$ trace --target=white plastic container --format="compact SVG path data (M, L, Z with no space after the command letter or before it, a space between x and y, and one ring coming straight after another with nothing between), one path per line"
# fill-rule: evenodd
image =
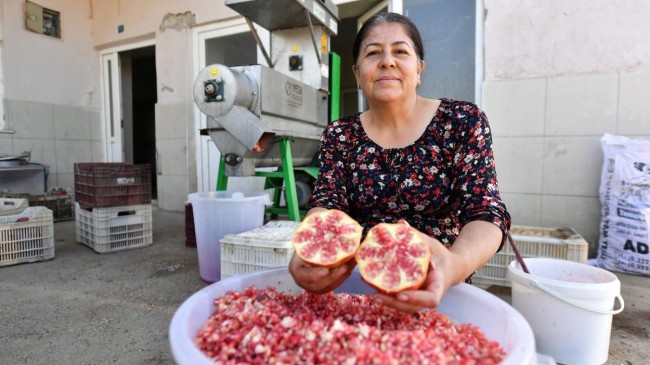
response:
M527 275L516 260L509 265L509 277L512 281L512 304L526 319L534 332L538 352L550 355L559 363L569 365L589 365L602 364L607 362L613 315L622 311L624 306L623 299L620 294L620 282L613 273L596 267L565 260L545 258L526 258L524 261L529 271ZM620 307L615 309L615 298L619 301Z
M266 192L240 192L214 191L212 192L201 192L190 194L188 199L192 206L200 275L203 281L210 283L219 281L221 277L220 272L221 257L220 252L220 240L227 234L241 233L262 226L264 219L265 205L271 204L269 196Z
M44 207L38 206L36 207L28 207L20 213L14 215L0 216L0 267L24 263L30 263L49 260L55 258L55 251L53 221L53 216L52 211Z
M230 277L268 269L287 266L293 254L294 250L290 240L293 233L300 223L293 221L271 221L261 227L241 233L225 235L220 241L221 255L221 279L225 279Z
M539 362L535 349L534 337L531 328L521 315L505 302L493 295L478 288L463 283L451 288L438 308L439 312L447 314L457 323L470 323L479 327L489 339L498 341L507 354L501 365L518 365L555 364L549 357L540 356L543 362ZM173 356L178 365L215 365L213 361L207 357L195 346L193 341L197 333L215 310L213 302L217 296L231 290L241 290L252 285L262 288L270 286L287 293L298 293L302 290L297 286L286 268L278 268L230 278L211 285L195 293L178 308L171 321L169 333L170 344ZM362 281L356 270L337 291L352 293L376 292Z

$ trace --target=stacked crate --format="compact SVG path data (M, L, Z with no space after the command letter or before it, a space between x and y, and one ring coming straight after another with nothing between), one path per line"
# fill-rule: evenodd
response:
M88 246L98 253L108 253L148 246L153 243L152 224L151 188L151 166L147 164L103 163L74 163L76 233L77 241Z

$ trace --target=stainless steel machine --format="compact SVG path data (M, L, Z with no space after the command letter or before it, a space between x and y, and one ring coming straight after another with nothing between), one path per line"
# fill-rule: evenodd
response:
M206 132L221 152L222 159L217 189L226 189L227 176L262 176L284 180L287 210L291 220L299 220L296 198L294 169L303 167L312 175L316 173L313 169L306 168L312 161L317 151L319 139L328 121L330 69L329 60L329 38L337 33L338 21L338 8L329 0L226 0L225 4L244 16L255 39L269 67L261 65L228 66L217 64L210 65L199 72L194 85L194 98L198 107L208 118ZM270 53L266 50L255 29L253 22L270 31L271 37ZM277 166L279 171L270 175L256 170L257 167L270 167ZM278 209L279 197L277 193L273 208Z

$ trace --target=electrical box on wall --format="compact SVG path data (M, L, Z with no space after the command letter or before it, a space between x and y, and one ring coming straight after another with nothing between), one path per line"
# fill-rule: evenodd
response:
M45 8L39 5L29 1L25 1L25 25L28 30L41 34L57 38L61 38L61 19L60 12Z

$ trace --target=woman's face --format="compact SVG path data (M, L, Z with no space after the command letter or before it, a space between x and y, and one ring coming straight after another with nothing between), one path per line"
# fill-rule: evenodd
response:
M420 73L424 66L424 62L419 60L412 41L399 23L391 23L376 25L368 34L361 44L357 65L353 69L357 81L371 104L375 101L385 102L396 101L414 94L419 81Z

